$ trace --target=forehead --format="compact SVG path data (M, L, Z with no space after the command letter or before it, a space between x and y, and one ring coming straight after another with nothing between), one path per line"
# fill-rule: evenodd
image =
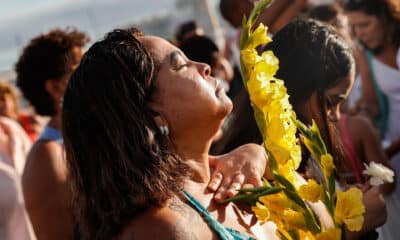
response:
M352 72L350 74L345 77L341 78L337 85L334 86L326 90L326 93L329 95L345 94L349 92L350 91L354 81L354 70L352 70Z
M348 12L347 15L350 22L357 22L361 21L370 20L376 18L376 16L372 15L368 15L368 14L362 11L350 11L352 12Z

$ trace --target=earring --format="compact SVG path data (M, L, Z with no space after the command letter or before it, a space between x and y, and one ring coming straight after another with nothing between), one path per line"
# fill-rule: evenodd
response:
M164 125L159 127L160 129L161 134L167 136L169 135L169 130L168 126Z
M167 136L169 135L169 130L167 121L159 115L157 116L155 116L154 119L156 123L159 127L160 131L162 135Z

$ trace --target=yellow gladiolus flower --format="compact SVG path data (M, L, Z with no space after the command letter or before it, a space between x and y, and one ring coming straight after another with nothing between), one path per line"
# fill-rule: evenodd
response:
M260 45L265 44L266 44L272 41L267 35L267 27L265 26L261 23L256 29L250 36L249 40L246 47L245 48L253 49Z
M259 58L257 51L254 49L243 49L245 50L241 50L241 58L247 69L252 69L254 65L258 62L258 58Z
M290 209L285 209L282 214L284 216L282 216L284 221L290 229L291 228L297 228L304 229L306 226L304 215L300 212Z
M325 231L316 235L316 240L341 240L341 229L337 228L332 228Z
M264 51L261 56L260 61L262 61L266 63L271 67L269 68L268 69L268 75L273 76L275 75L279 68L279 62L278 58L274 55L272 51Z
M315 180L311 179L309 180L308 180L307 184L303 185L299 188L299 195L303 198L312 202L315 202L321 199L322 191L323 190L321 185L316 182Z
M363 224L364 219L363 214L365 213L365 209L362 200L362 192L357 188L354 187L344 192L337 190L337 199L335 211L334 215L336 222L342 224L343 222L350 231L360 231Z
M267 207L262 204L261 205L258 201L256 204L256 206L252 206L252 210L255 214L258 220L262 223L264 223L269 220L270 216L270 212Z
M293 184L296 189L297 189L301 186L301 182L299 181L298 180L296 176L296 170L298 166L291 160L290 160L284 165L279 165L278 168L278 174L284 177L290 182Z
M333 161L333 157L329 154L325 154L321 156L321 166L325 176L328 177L331 175L335 167Z

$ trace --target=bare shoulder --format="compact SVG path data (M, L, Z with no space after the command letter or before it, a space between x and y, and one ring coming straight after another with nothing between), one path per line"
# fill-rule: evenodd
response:
M202 220L198 213L182 202L172 200L167 203L165 207L156 209L149 210L134 219L127 225L116 239L121 240L153 239L168 240L186 240L209 239L213 239L213 235L206 224Z
M28 155L23 177L23 181L27 180L36 179L43 177L48 179L51 178L55 178L56 180L65 181L66 179L66 164L65 159L61 145L54 141L41 141L36 143L32 146L31 150Z
M53 141L42 141L34 144L28 155L22 179L23 190L27 205L31 204L33 200L43 201L60 195L60 193L64 194L68 175L62 147L57 143Z

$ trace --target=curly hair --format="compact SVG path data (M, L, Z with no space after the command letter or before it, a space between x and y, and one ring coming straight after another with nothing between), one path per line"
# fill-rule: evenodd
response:
M362 11L369 15L373 15L380 19L383 23L386 29L388 39L390 39L395 46L400 46L400 2L397 0L348 0L345 6L345 10L349 12L356 11Z
M24 96L33 106L38 114L46 116L54 116L56 112L54 101L45 88L45 82L50 79L56 81L60 80L64 76L72 71L72 66L76 64L73 54L73 49L77 47L81 48L89 41L89 37L84 33L72 28L68 28L64 30L58 29L52 30L46 34L42 34L32 39L24 49L15 66L15 70L17 74L17 85L21 90Z
M64 97L62 116L63 134L67 159L74 197L81 226L87 239L110 239L121 231L125 225L137 215L150 207L160 207L170 198L183 189L183 180L187 175L187 165L176 155L168 151L166 137L162 135L154 120L154 113L148 106L155 91L155 81L158 71L158 64L138 39L141 34L137 29L123 30L119 29L108 33L104 39L94 44L84 55L80 65L72 75Z

